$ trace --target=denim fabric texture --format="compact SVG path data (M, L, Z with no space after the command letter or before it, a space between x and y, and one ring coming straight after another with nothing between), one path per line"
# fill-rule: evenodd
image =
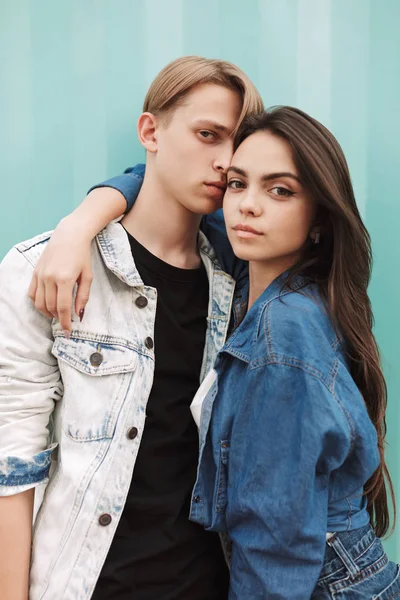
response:
M349 532L368 526L369 520L363 488L380 463L376 431L369 418L365 404L350 374L345 351L333 328L316 287L299 277L291 290L283 288L283 275L270 285L253 306L219 353L215 367L217 376L204 399L200 422L200 455L197 481L192 495L191 518L209 530L227 533L232 541L230 600L246 598L305 600L311 598L323 568L327 532Z
M10 496L32 488L45 487L44 498L34 525L29 600L88 600L92 593L116 530L127 496L145 424L146 407L153 381L155 355L153 345L146 344L147 337L153 338L157 301L157 290L143 284L135 265L127 235L119 223L111 223L92 243L93 280L90 297L82 323L75 314L70 339L66 339L57 320L47 318L36 311L27 294L33 271L51 235L45 234L13 247L0 266L0 496ZM210 282L209 309L201 378L211 369L227 335L235 286L234 280L222 270L206 237L200 232L198 240L200 254ZM139 434L132 440L127 434L134 425ZM146 306L134 302L143 295L148 299Z

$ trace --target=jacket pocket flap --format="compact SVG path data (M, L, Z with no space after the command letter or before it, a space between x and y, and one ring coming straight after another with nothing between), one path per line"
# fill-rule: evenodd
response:
M101 376L132 371L135 369L137 360L137 352L122 343L106 342L73 337L68 340L64 337L56 337L52 349L52 353L57 359L65 362L79 371L92 376Z

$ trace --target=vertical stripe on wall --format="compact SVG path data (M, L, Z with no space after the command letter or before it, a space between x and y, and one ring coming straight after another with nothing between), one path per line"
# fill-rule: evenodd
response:
M331 56L332 52L331 41L331 0L298 0L298 30L297 53L295 59L297 63L297 106L315 117L328 127L330 127L331 115Z

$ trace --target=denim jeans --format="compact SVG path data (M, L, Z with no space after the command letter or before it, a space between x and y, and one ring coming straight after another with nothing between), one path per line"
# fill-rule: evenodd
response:
M375 535L372 529L369 525L359 529L337 533L328 539L323 568L311 600L323 600L327 599L342 600L400 600L400 567L389 560L383 549L381 542Z

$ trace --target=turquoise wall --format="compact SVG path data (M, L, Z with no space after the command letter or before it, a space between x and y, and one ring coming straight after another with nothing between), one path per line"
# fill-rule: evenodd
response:
M148 85L160 68L170 60L188 53L228 59L242 67L259 87L266 104L292 104L304 109L331 128L343 146L349 161L359 205L372 235L375 261L371 294L376 317L376 332L383 355L389 389L388 432L390 465L399 499L400 495L399 443L397 433L400 420L398 397L400 390L400 320L398 313L400 286L396 271L400 265L400 248L397 239L400 211L398 173L400 166L400 92L399 43L400 2L395 0L192 0L0 0L0 149L1 215L0 256L15 242L54 227L58 220L79 203L89 186L144 158L136 138L135 123ZM400 541L397 533L386 544L391 557L400 560Z

